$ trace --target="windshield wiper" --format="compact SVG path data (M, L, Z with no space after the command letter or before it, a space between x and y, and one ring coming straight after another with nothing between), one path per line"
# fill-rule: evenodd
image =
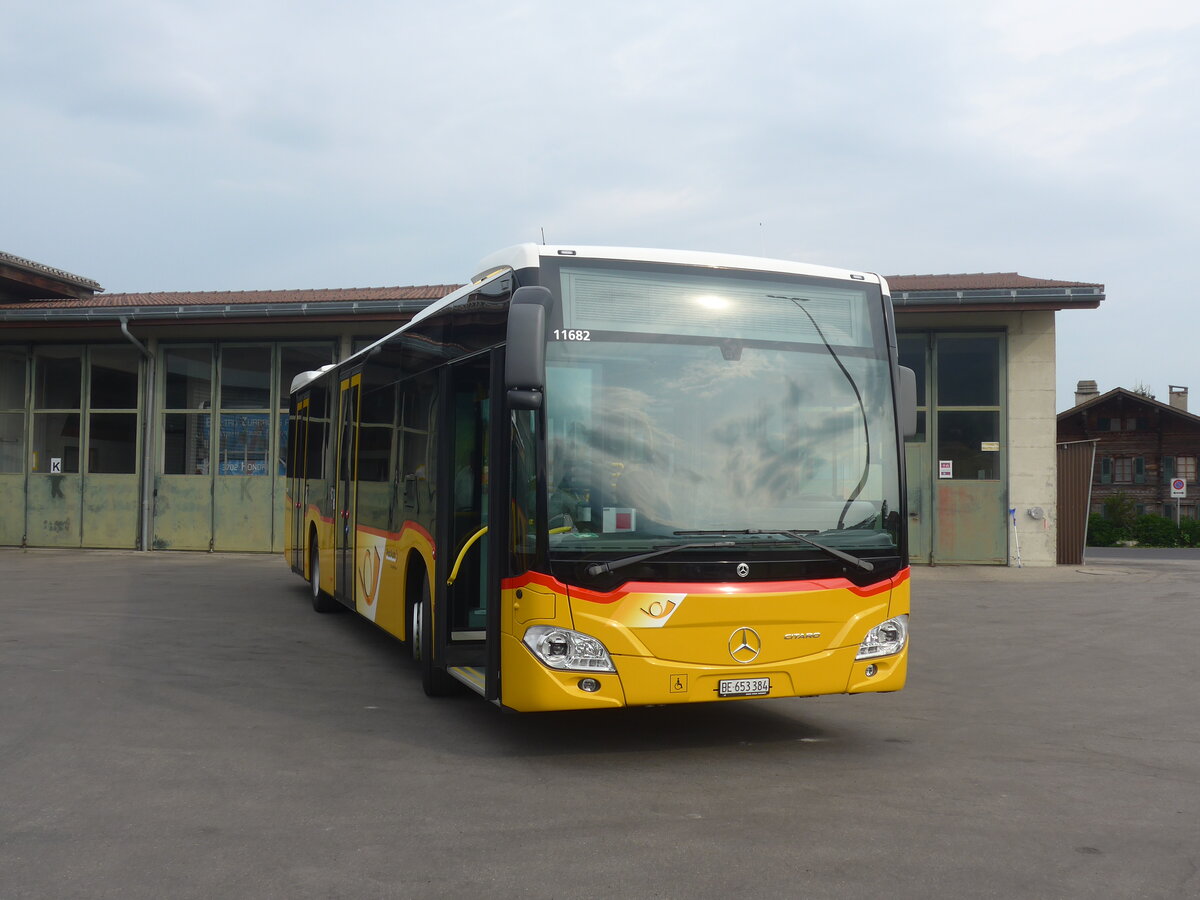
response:
M729 534L762 535L778 534L812 546L834 557L849 563L867 572L873 571L874 567L872 563L816 541L799 532L787 530L773 530L743 529L741 530L712 530L678 531L673 533L680 535Z
M680 544L659 548L650 552L621 558L602 563L594 563L586 567L585 571L588 575L593 576L610 573L618 569L679 550L690 549L724 548L736 546L736 541L719 541L717 542L697 542Z
M840 530L844 527L844 520L854 501L866 485L869 475L871 452L871 443L869 421L865 405L859 387L810 311L802 304L811 302L811 298L803 297L789 297L781 295L766 295L772 299L789 300L806 315L835 363L838 367L855 395L862 416L866 449L863 471L857 484L847 499L839 517L837 525Z

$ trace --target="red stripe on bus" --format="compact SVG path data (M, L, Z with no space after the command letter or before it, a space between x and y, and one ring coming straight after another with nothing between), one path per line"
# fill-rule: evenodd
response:
M432 548L434 543L432 537L427 530L417 523L407 519L403 524L399 532L391 532L363 525L356 526L357 532L383 538L387 540L400 540L406 531L412 531L425 540Z
M569 586L550 575L534 572L502 580L503 589L514 589L533 584L595 603L608 604L617 602L631 594L726 594L797 593L832 590L844 590L861 597L870 597L890 590L909 579L911 570L907 567L894 576L867 587L858 587L845 578L774 582L701 583L639 582L627 582L611 592L602 593L575 586Z

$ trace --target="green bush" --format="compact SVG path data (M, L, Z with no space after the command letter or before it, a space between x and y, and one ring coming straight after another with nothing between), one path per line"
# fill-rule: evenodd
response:
M1180 525L1180 545L1188 547L1200 547L1200 520L1194 519L1182 519Z
M1127 529L1097 513L1093 513L1088 517L1087 537L1086 542L1088 546L1099 547L1108 547L1115 546L1118 541L1129 539L1129 533Z
M1136 518L1131 531L1132 538L1140 545L1154 547L1174 547L1179 545L1180 532L1173 520L1162 516L1152 515L1144 515Z
M1117 492L1107 498L1103 502L1103 514L1105 519L1124 529L1132 529L1136 518L1136 506L1132 498L1124 492Z

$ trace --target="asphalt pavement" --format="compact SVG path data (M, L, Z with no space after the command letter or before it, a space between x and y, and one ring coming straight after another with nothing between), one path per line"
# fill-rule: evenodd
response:
M1192 672L1200 639L1200 555L1092 557L1080 568L941 567L914 571L910 685L900 694L757 701L588 713L520 715L501 712L473 695L427 700L405 647L355 616L313 614L302 582L275 556L0 549L0 898L444 897L449 898L1004 897L1195 897L1200 895L1200 710Z

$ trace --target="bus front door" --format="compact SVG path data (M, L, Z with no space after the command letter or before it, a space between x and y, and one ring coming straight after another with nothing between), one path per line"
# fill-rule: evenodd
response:
M306 398L297 403L295 412L289 425L288 446L288 489L289 507L285 519L288 523L287 544L289 563L294 570L303 572L305 556L305 528L308 486L307 475L307 457L310 398Z
M444 611L437 628L439 644L445 648L444 663L452 676L484 694L487 662L486 647L489 602L494 574L490 572L489 550L493 540L489 533L489 506L491 449L490 444L492 360L486 353L448 368L449 389L443 414L447 419L449 469L446 474L449 502L440 506L449 513L441 516L444 545L451 547L443 580L446 587Z
M334 546L335 598L351 608L355 606L354 583L354 562L356 539L356 468L361 372L343 380L340 384L338 456L337 461L338 469L334 510Z

